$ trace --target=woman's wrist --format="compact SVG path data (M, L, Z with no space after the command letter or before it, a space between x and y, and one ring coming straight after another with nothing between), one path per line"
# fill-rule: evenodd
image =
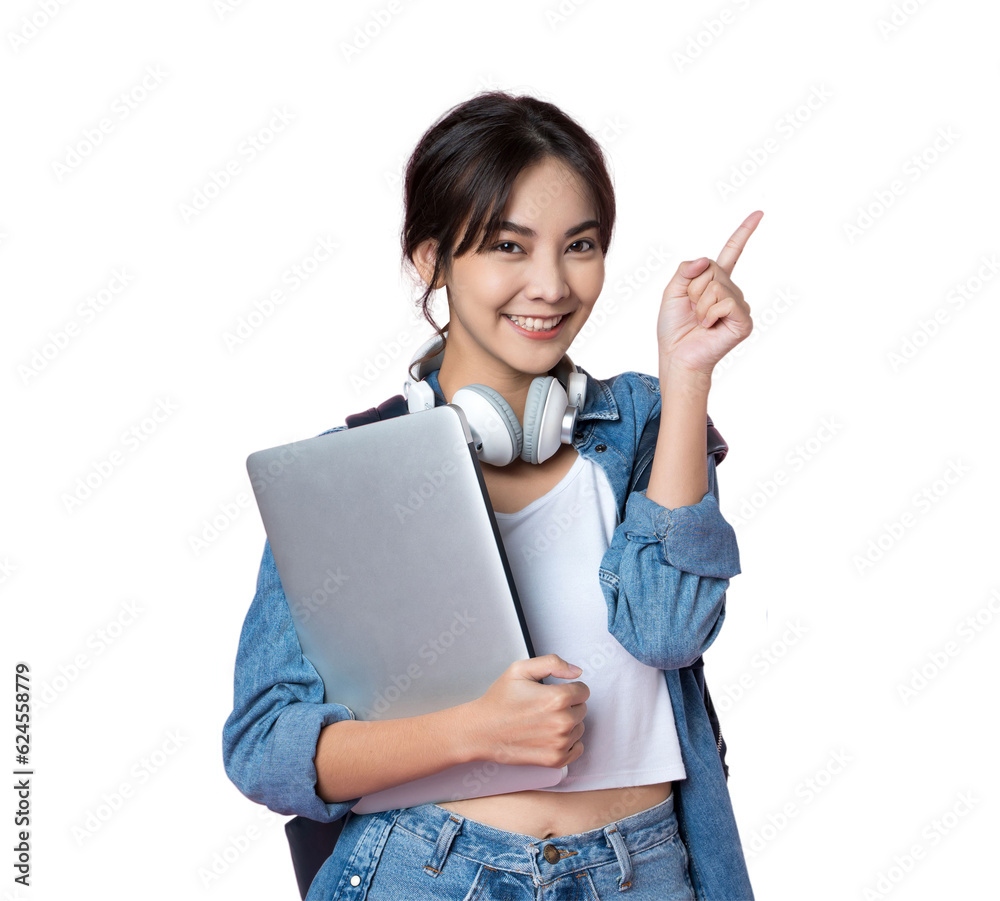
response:
M455 758L455 764L463 764L488 759L488 748L482 734L480 714L476 699L447 709L446 714L451 717L453 725L448 729L453 737L452 752Z
M686 395L702 393L706 394L710 391L713 373L689 367L662 353L659 357L659 377L661 393L668 387L679 391Z

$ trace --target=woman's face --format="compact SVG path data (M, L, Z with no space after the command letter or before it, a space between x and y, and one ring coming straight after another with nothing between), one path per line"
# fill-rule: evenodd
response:
M587 320L604 284L604 263L595 208L578 176L561 161L549 158L522 171L515 182L504 217L504 227L493 244L480 253L470 252L453 259L446 281L450 316L446 354L457 355L462 363L502 377L514 372L537 375L547 372L561 359Z

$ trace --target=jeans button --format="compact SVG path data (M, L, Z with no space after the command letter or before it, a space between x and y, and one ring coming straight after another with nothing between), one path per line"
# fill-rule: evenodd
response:
M560 854L557 848L550 843L545 845L543 849L543 855L550 864L556 863L560 858Z

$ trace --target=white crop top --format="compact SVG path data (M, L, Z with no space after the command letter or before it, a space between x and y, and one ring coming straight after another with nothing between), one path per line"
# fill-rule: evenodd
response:
M609 633L607 605L598 578L599 566L617 524L617 509L612 489L601 467L580 455L566 475L554 488L516 513L495 513L536 655L555 653L584 670L579 679L589 687L582 756L569 765L568 775L549 791L575 791L652 784L686 778L668 691L662 671L639 662Z

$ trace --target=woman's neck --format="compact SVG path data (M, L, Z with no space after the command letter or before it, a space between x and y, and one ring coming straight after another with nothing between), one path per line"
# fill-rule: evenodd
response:
M519 421L523 421L524 411L528 392L535 375L508 370L504 373L498 369L491 371L487 367L472 369L453 363L449 365L450 361L446 350L445 356L437 376L441 392L449 403L457 390L470 384L483 384L498 392L509 404Z

